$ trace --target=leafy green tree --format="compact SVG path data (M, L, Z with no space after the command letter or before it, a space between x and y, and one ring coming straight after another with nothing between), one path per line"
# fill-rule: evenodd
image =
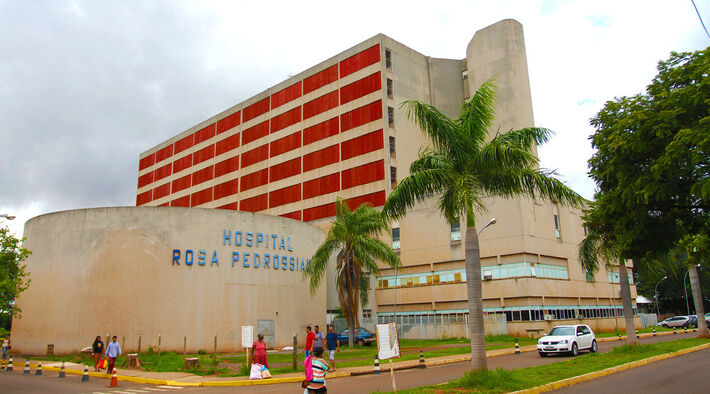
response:
M597 130L591 138L593 147L598 150L589 161L591 175L599 189L595 196L596 222L606 230L613 233L622 258L639 260L649 253L661 255L667 253L686 237L695 237L710 233L710 68L710 48L692 53L672 53L669 60L659 62L658 73L644 93L607 102L604 107L590 122ZM709 254L706 243L698 242L693 245L694 254ZM690 265L692 288L699 290L695 268ZM698 313L703 312L702 295L694 293ZM705 334L704 322L700 322L700 333Z
M15 305L15 299L28 287L30 282L29 275L25 270L26 266L21 263L32 253L30 251L22 247L21 240L19 240L5 227L0 227L0 315L3 321L11 321L11 316L21 316L21 311L19 307Z
M376 238L379 234L390 231L388 224L378 210L367 204L362 204L352 212L345 201L339 199L336 203L336 216L324 242L317 250L310 262L304 270L304 275L310 278L311 291L315 292L326 272L330 257L336 252L336 283L340 305L345 316L349 330L349 346L354 344L355 327L359 327L358 314L360 302L365 306L369 299L369 275L380 273L376 260L383 262L391 267L401 266L399 258L389 245Z
M407 113L429 137L434 146L421 151L418 159L411 163L409 176L402 180L390 194L383 209L383 214L392 219L402 218L416 203L429 198L438 198L438 207L448 222L452 224L464 217L466 222L465 241L465 261L469 310L469 330L471 338L472 367L476 369L486 369L485 340L482 305L482 292L479 243L475 225L475 210L485 210L483 198L489 196L512 198L519 196L539 197L552 201L578 206L584 201L581 197L552 176L552 172L538 168L538 159L531 151L534 145L543 143L549 139L550 130L532 127L495 134L488 142L489 132L495 117L495 86L492 80L487 80L471 98L465 101L457 119L450 119L433 106L417 101L406 101L401 105L407 108Z

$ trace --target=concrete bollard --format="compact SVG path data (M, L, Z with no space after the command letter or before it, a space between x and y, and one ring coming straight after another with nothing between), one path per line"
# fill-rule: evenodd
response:
M420 357L419 364L418 368L423 369L427 368L426 367L425 359L424 358L423 354L423 350L420 350Z
M40 360L38 363L38 367L37 367L35 375L37 376L41 376L42 374L42 365Z
M59 378L65 378L65 365L63 361L59 372Z
M90 381L89 380L89 376L88 367L85 366L82 377L81 381L84 382Z
M520 354L520 349L517 337L515 340L515 354L518 355Z
M13 359L14 358L10 357L9 362L6 368L6 371L12 371L13 369Z
M677 334L676 327L673 327L673 335L676 335Z
M30 374L30 363L29 358L26 362L24 370L23 369L23 374Z
M658 335L656 333L656 329L654 326L653 329L653 335L654 337Z
M374 365L373 374L379 374L381 373L378 356L376 354L374 360Z

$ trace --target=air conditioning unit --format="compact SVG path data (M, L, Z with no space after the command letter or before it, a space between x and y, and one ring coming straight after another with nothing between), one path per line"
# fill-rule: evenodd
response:
M546 314L544 316L544 320L549 321L554 320L554 315Z
M400 249L400 242L398 239L397 241L393 241L392 244L392 249L396 250Z
M483 272L483 276L484 280L492 280L492 272L491 270L487 270Z
M461 239L461 233L459 232L452 232L451 235L451 240L454 241L460 241Z

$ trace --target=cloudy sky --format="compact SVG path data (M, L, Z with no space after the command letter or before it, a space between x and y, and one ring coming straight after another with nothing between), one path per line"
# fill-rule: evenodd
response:
M556 169L574 189L591 199L595 186L587 176L587 159L591 156L589 119L611 98L640 93L655 74L657 62L673 51L693 51L710 45L690 0L660 1L554 1L358 1L343 5L336 1L311 2L163 1L24 1L0 0L0 213L13 213L19 217L9 225L19 235L26 220L45 212L88 207L134 205L139 153L311 66L381 32L428 56L461 59L474 32L507 17L520 21L524 28L536 125L553 129L557 135L539 151L543 167ZM710 0L695 0L706 25L710 22Z

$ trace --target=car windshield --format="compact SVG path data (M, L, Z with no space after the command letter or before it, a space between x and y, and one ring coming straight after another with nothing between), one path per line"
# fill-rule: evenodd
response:
M553 336L574 335L575 331L574 327L555 327L550 331L548 335Z

